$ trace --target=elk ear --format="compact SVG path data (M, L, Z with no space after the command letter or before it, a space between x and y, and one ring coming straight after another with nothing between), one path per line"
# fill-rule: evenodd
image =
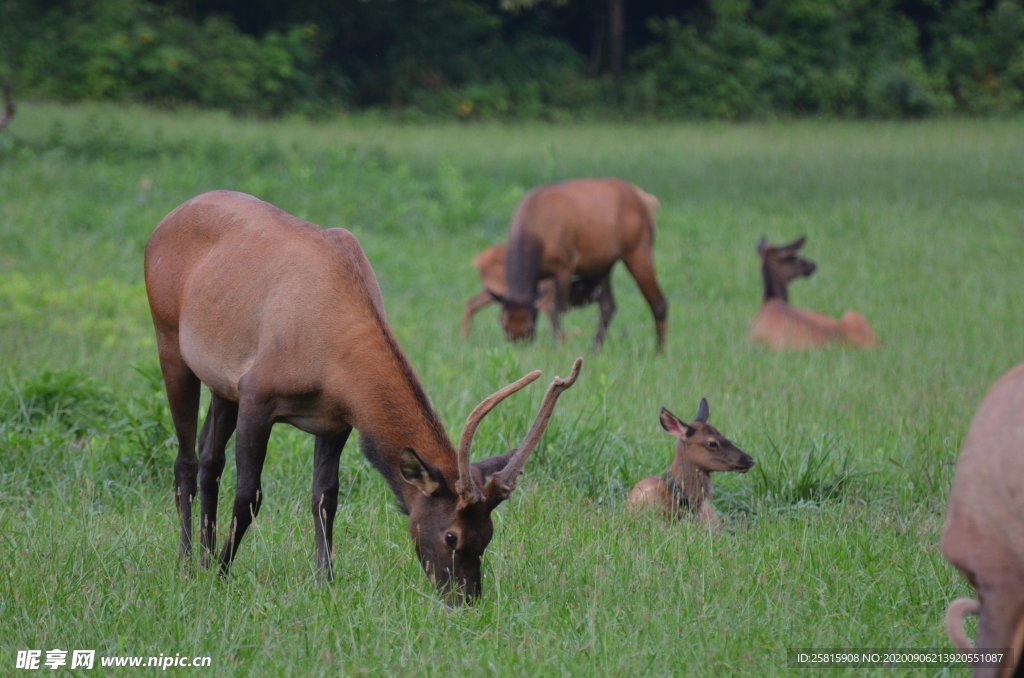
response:
M501 470L506 466L516 450L514 449L500 455L496 455L480 461L473 462L473 466L480 472L485 486L489 477L495 473Z
M763 234L759 239L757 245L757 252L760 256L764 254L768 248L768 244L766 239Z
M805 245L806 239L806 235L802 235L792 242L780 248L792 251L796 251L801 249Z
M693 434L693 429L686 424L664 407L660 409L660 421L663 428L668 432L677 437L686 438Z
M709 408L706 399L702 397L701 401L700 401L697 413L694 419L694 422L701 423L706 423L709 416Z
M432 471L418 456L413 450L406 448L401 452L400 465L400 472L405 481L415 486L424 496L431 496L439 489L440 485L434 478Z

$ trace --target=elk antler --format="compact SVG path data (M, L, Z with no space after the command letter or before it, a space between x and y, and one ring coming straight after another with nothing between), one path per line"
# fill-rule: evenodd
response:
M961 651L970 652L976 649L967 636L964 629L965 616L976 615L980 613L980 605L978 601L970 598L958 598L949 605L945 617L945 625L947 633L952 643Z
M459 443L457 456L459 475L457 487L459 498L460 507L464 507L482 500L483 496L470 471L471 444L476 430L482 418L504 399L534 381L543 373L539 370L534 370L513 383L506 386L480 402L469 415L463 428Z
M573 364L571 373L567 379L556 377L549 386L546 392L536 419L517 450L502 470L492 475L488 481L488 490L492 502L496 503L505 499L514 489L517 478L548 425L557 400L561 394L576 382L583 360L579 356Z
M16 110L11 92L12 88L10 82L6 82L3 86L3 91L5 102L5 106L3 114L0 118L0 130L2 130L10 121L13 117Z

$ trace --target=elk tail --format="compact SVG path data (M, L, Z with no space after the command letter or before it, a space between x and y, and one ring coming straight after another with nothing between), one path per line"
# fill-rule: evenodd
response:
M655 196L634 185L634 188L644 204L648 212L649 217L653 225L655 219L655 212L660 206L660 200Z
M980 614L980 603L976 600L969 598L958 598L949 605L945 617L945 628L950 641L961 651L969 652L975 649L973 644L966 634L964 626L966 616Z

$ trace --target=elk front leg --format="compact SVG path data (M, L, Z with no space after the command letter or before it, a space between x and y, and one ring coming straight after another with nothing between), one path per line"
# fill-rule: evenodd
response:
M175 502L180 524L179 559L185 560L191 557L192 545L192 503L196 493L197 481L197 461L195 449L200 390L200 381L177 355L166 355L161 353L160 362L172 419L178 443L178 454L174 464L175 486ZM176 336L173 341L176 346Z
M489 292L483 290L466 302L463 315L460 334L462 339L468 338L470 329L470 323L472 318L479 310L496 301Z
M209 566L216 542L216 528L219 484L225 464L225 451L227 444L237 425L238 405L214 394L200 435L199 474L200 507L201 513L200 525L201 547L200 564L205 567Z
M237 435L235 449L237 474L236 491L229 534L220 555L221 574L227 574L242 538L248 528L259 512L263 500L261 478L272 423L269 408L255 404L254 400L243 395L243 399L239 406Z
M572 271L568 269L556 273L554 280L553 309L551 315L551 322L555 339L559 342L564 341L564 335L560 325L560 317L570 307L571 295L571 287Z
M338 470L340 457L351 431L351 427L339 434L316 436L312 490L312 510L315 527L315 540L317 556L317 576L320 583L333 581L332 557L333 551L333 524L336 513L339 489Z
M606 335L607 329L617 309L614 298L611 286L611 275L610 271L606 276L597 283L600 287L598 300L600 313L598 328L594 340L592 349L595 353L600 349Z

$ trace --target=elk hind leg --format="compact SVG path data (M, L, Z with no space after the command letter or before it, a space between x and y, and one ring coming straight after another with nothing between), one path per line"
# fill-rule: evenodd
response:
M176 352L161 352L160 363L173 424L178 442L178 454L174 464L175 486L175 502L180 524L179 559L186 560L192 555L192 504L197 488L197 460L195 448L200 391L200 381ZM172 344L176 345L176 336Z
M978 651L991 651L1002 650L1006 652L998 671L991 671L992 675L1017 675L1021 674L1022 646L1024 639L1024 596L1012 594L1005 585L1000 587L980 587L981 606L975 643ZM1011 586L1017 583L1012 581ZM1018 670L1014 673L1015 666Z
M655 273L652 249L650 245L646 246L641 245L636 248L628 255L623 258L623 262L634 279L650 308L655 321L658 352L663 352L664 348L668 304L658 284Z
M200 447L199 463L201 563L204 567L209 565L215 547L217 512L220 479L225 465L225 451L227 444L237 425L238 405L214 394L200 436Z
M250 525L258 514L263 500L261 477L272 425L270 409L266 403L255 397L246 397L244 387L238 412L235 451L237 473L236 490L229 533L220 555L221 573L227 574L242 538Z

